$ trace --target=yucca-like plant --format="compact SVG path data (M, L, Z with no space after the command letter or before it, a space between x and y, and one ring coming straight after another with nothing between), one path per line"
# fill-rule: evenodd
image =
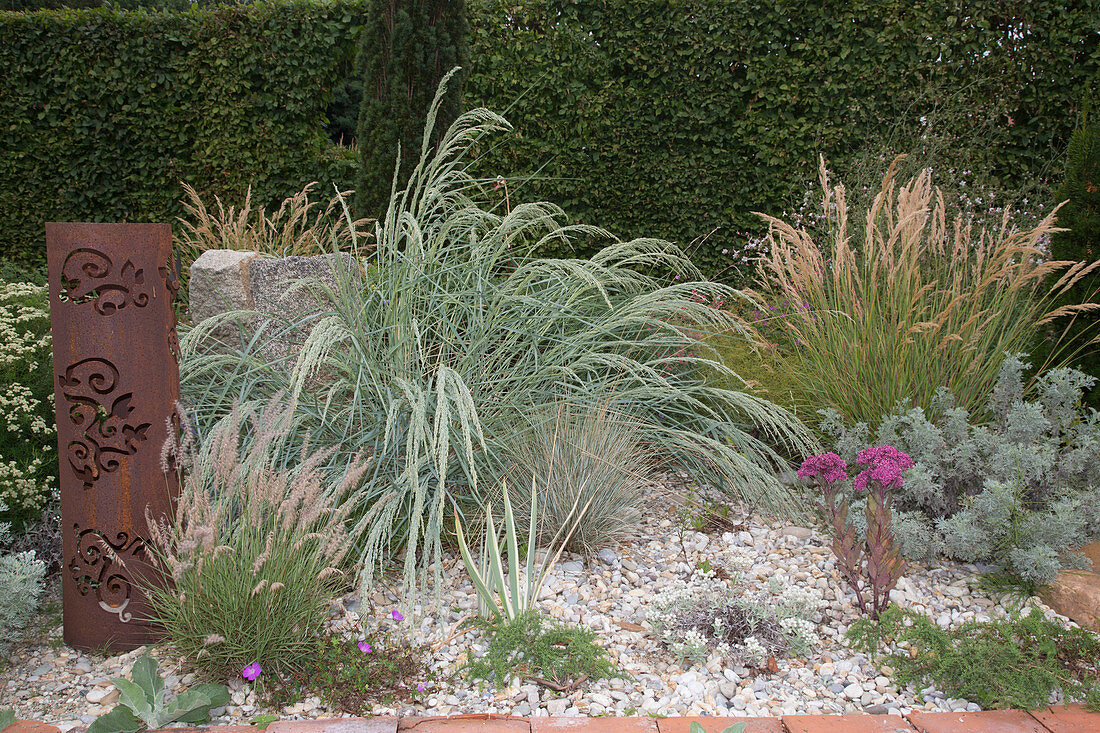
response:
M1054 211L1028 231L1009 228L1010 211L1006 211L1000 231L974 231L960 218L948 224L943 198L927 169L903 185L895 182L895 165L890 167L859 231L850 232L844 186L830 184L823 159L820 166L825 232L818 237L769 215L760 214L770 225L771 251L760 270L761 289L769 300L789 303L786 316L778 320L791 346L780 351L781 362L800 382L801 399L817 407L833 407L850 420L874 424L903 401L930 411L937 390L947 386L960 405L979 418L987 415L986 398L996 381L1005 354L1026 351L1043 329L1054 329L1054 360L1071 355L1071 345L1059 339L1056 325L1100 306L1090 302L1060 306L1059 298L1085 276L1099 267L1100 263L1046 260L1043 245L1057 229Z
M588 506L578 506L579 498L575 501L563 523L546 545L549 551L539 560L538 555L538 477L532 479L532 486L528 501L525 563L520 564L519 537L506 483L502 485L503 519L503 538L498 535L491 502L486 509L485 527L482 539L480 561L475 561L466 540L460 519L455 517L456 540L465 566L479 598L479 610L482 616L491 616L499 621L511 622L534 608L546 578L552 570L577 526L579 516ZM502 553L508 564L507 570L503 565Z
M173 517L147 517L152 541L151 550L172 582L146 584L154 617L164 628L170 647L214 676L239 675L244 665L258 664L267 671L286 672L298 668L313 649L333 596L346 578L347 535L356 529L347 519L355 504L348 498L366 471L366 462L353 460L344 474L334 481L320 469L328 463L333 450L298 444L295 453L301 462L293 466L282 465L291 415L280 399L274 399L260 409L235 407L205 435L196 433L186 414L180 411L182 441L169 440L163 453L166 470L178 469L184 477Z
M808 430L787 412L740 390L716 387L703 374L713 371L737 379L707 351L707 333L750 333L737 319L707 303L747 296L722 284L699 281L699 273L676 246L652 238L621 242L596 227L570 224L561 208L549 203L523 203L504 213L477 204L478 182L469 176L467 154L490 134L510 128L502 116L481 108L463 114L450 128L433 154L429 144L437 107L432 106L420 158L405 190L394 190L386 216L376 224L376 247L366 283L356 273L336 272L336 287L318 285L318 309L258 335L240 352L213 351L203 344L213 323L202 323L182 339L183 389L202 420L216 420L234 400L257 401L285 388L294 411L292 430L309 434L314 445L334 447L333 466L361 452L372 457L371 470L359 495L362 513L371 519L356 541L369 570L401 550L407 588L418 584L416 571L434 563L438 574L445 514L480 509L486 498L479 487L495 485L526 436L527 416L552 404L592 405L612 395L608 408L630 414L638 439L656 460L681 466L698 478L779 513L798 513L792 493L774 478L774 469L786 465L773 446L798 452L813 442ZM610 244L590 259L537 259L531 252L545 241L604 236ZM284 327L311 331L291 368L263 360L258 347Z

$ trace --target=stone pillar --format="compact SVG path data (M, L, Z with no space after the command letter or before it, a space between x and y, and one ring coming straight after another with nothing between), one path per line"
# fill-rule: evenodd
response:
M63 537L62 591L65 641L74 648L125 651L149 642L156 630L146 620L147 605L136 580L155 578L148 555L146 509L155 517L171 513L177 487L174 473L167 476L161 466L161 452L179 395L178 348L173 301L178 285L172 263L171 226L166 224L47 223L46 230Z

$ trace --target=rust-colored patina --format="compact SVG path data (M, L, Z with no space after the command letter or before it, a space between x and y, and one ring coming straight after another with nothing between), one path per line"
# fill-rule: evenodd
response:
M46 228L63 540L62 586L65 642L79 649L129 650L148 642L156 631L146 620L147 607L137 579L155 579L146 547L146 510L156 517L170 513L176 490L174 474L166 476L161 464L161 451L179 394L178 347L173 300L179 285L172 265L171 226L162 224L47 223Z

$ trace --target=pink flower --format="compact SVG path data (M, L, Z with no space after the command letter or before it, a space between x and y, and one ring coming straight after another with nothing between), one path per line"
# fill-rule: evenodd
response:
M260 664L258 662L254 662L242 668L242 677L249 681L254 681L261 675L262 671Z
M423 682L417 684L417 690L422 693L426 691L427 687L426 686Z
M854 487L859 491L866 490L870 481L874 481L886 489L900 487L903 482L903 471L913 467L913 461L909 455L891 446L868 447L860 451L857 457L857 463L868 467L854 478Z
M394 621L401 621L405 618L398 610L391 611L391 615Z
M798 470L797 474L802 480L807 480L819 475L825 483L829 484L847 479L847 466L843 459L833 452L827 452L806 459Z
M364 641L358 642L358 647L362 653L368 653L372 652L372 648L370 644Z

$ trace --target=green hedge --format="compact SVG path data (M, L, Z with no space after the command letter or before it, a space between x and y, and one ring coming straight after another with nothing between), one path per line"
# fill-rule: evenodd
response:
M855 167L869 150L920 137L919 117L948 105L960 111L937 160L981 171L993 185L1018 191L1030 181L1057 173L1082 100L1096 96L1100 67L1100 1L1006 3L1001 0L804 2L792 0L467 0L470 68L465 106L484 105L505 113L517 130L484 153L480 170L485 176L533 177L512 198L544 198L560 203L576 220L604 224L621 236L658 235L686 244L713 231L693 254L710 275L726 275L747 231L760 231L753 210L776 212L789 207L815 178L819 152L843 175ZM0 13L0 241L5 259L41 261L43 222L50 219L169 220L179 214L180 179L237 202L250 181L259 202L272 203L313 179L353 184L357 165L351 153L328 143L326 109L335 89L345 95L365 0L216 7L173 14L101 9Z
M898 121L912 137L919 137L918 117L951 99L962 119L951 149L942 156L983 170L993 184L1016 190L1043 175L1065 146L1077 118L1077 105L1100 74L1100 1L1006 3L1002 0L884 2L880 0L846 2L683 0L468 0L472 72L466 87L467 106L482 104L506 112L518 134L486 155L482 174L534 175L524 195L558 201L576 219L607 226L621 236L660 235L685 245L716 229L694 256L711 274L728 273L731 252L745 243L738 231L760 229L752 210L776 213L799 199L806 185L816 179L818 153L824 153L835 171L851 169L870 145L884 143Z
M350 151L331 147L325 132L325 108L338 76L346 72L363 15L361 0L231 6L175 13L104 9L50 10L32 13L0 12L0 181L0 245L4 259L40 263L44 256L43 223L50 220L172 220L181 213L179 181L189 182L206 195L216 194L238 203L251 182L256 201L269 204L297 190L308 180L346 183L354 179L355 160Z

